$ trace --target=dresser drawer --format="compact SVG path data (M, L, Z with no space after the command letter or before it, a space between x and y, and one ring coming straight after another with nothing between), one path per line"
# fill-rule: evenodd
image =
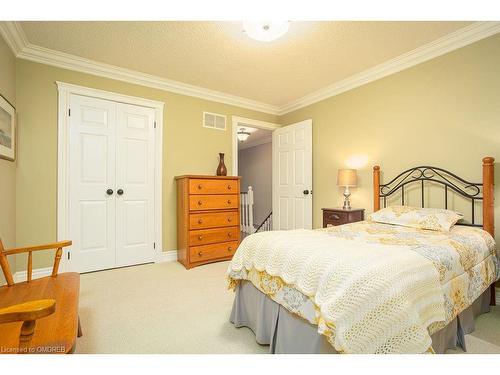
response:
M202 210L225 209L234 209L238 208L239 196L235 194L229 195L190 195L189 200L189 207L191 211Z
M323 219L324 223L331 225L341 225L349 222L349 217L347 213L339 212L324 212L323 215Z
M213 229L191 230L189 233L189 243L191 246L202 245L221 242L234 241L239 241L240 234L240 230L239 226L232 226L234 227L217 228Z
M239 225L239 211L227 211L225 212L217 212L205 213L189 214L189 220L190 230L231 226Z
M354 209L350 210L336 209L323 209L323 227L334 226L346 224L364 220L364 209Z
M192 194L233 194L238 192L238 180L226 180L194 179L190 179L189 182L189 193Z
M233 242L229 242L207 245L190 247L190 262L194 262L193 263L230 257L234 254L239 244L238 240Z

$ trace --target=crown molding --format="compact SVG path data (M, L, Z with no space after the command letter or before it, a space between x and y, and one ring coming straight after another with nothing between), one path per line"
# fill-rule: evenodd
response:
M27 39L21 26L18 22L7 21L0 23L0 32L18 59L19 58L57 67L130 83L179 94L236 106L275 115L279 112L279 107L265 103L225 93L148 74L107 64L32 44Z
M500 22L476 22L436 40L404 54L293 101L282 106L277 106L217 91L183 83L111 65L42 47L30 44L19 22L5 21L0 23L0 33L14 53L16 57L40 63L139 85L184 95L227 104L280 116L358 87L411 67L493 35L500 32Z
M19 23L10 21L0 22L0 33L6 42L13 52L16 57L18 57L18 54L28 45L28 41L26 36Z
M500 32L500 22L474 22L474 23L420 47L355 75L314 92L280 107L278 115L280 116L331 97L353 89L424 62L493 35Z

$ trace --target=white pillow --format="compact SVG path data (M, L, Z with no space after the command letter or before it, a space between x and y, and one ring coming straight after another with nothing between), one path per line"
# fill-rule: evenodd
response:
M459 220L463 218L463 215L451 210L431 208L422 208L406 206L391 206L373 213L369 216L369 220L381 223L391 224L414 228L438 231L449 231L452 226Z

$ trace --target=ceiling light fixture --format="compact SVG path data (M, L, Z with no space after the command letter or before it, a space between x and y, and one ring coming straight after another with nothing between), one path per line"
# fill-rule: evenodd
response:
M243 142L247 140L250 135L250 133L245 130L247 129L243 128L240 128L237 133L237 137L240 142Z
M258 41L269 42L277 39L284 35L288 30L290 25L290 21L244 21L243 24L243 31L251 38Z

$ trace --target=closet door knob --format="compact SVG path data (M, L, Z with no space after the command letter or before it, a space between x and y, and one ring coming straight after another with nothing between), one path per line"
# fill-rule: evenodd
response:
M113 190L111 189L107 189L106 191L107 195L112 195L113 194Z

